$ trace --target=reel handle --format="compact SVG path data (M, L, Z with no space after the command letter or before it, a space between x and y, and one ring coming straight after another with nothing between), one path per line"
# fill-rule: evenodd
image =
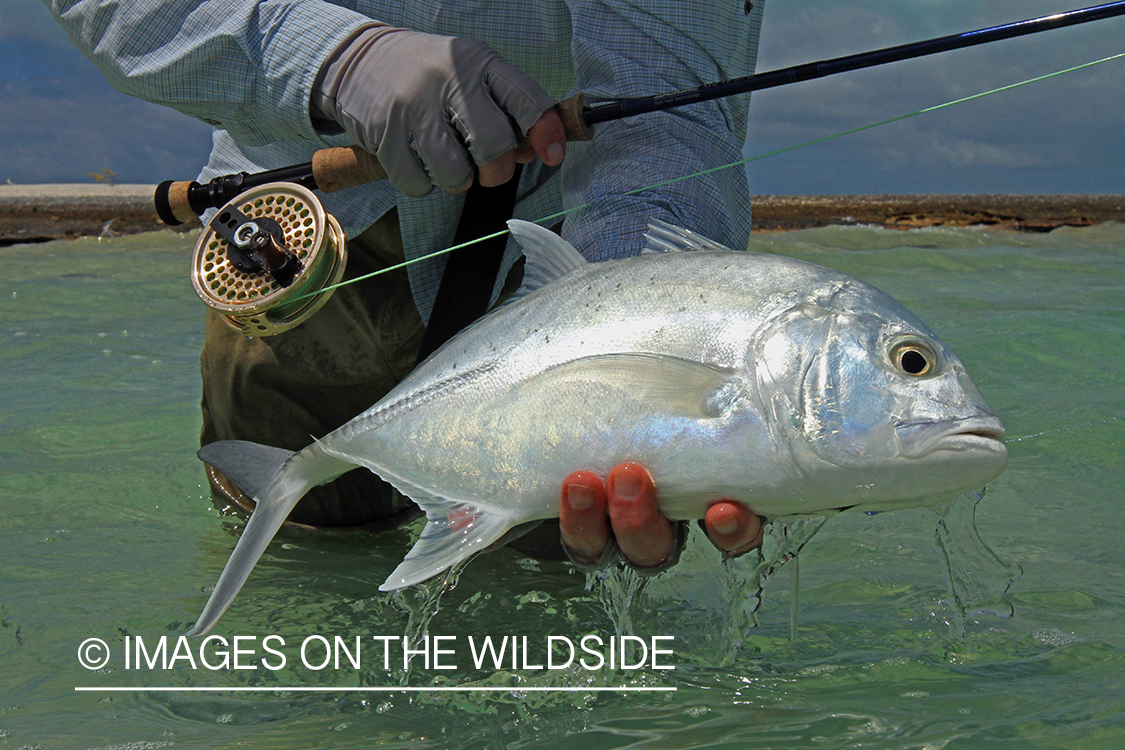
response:
M177 226L200 215L209 208L219 208L247 189L270 182L289 181L326 192L333 192L384 179L388 176L376 156L358 146L321 149L314 153L310 163L253 174L242 173L217 177L205 186L193 181L183 182L166 181L157 186L154 197L157 212L162 221L169 226ZM585 141L593 138L593 128L585 122L585 111L590 108L585 94L578 94L555 105L555 109L562 120L567 141ZM526 137L521 137L516 146L520 149L531 147Z

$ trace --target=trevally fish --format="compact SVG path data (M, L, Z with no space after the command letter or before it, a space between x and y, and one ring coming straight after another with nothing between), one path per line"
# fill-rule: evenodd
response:
M1007 459L1002 427L954 353L908 310L884 293L852 277L808 262L772 255L732 251L689 231L658 222L649 227L647 252L632 258L590 264L567 242L537 225L515 221L508 224L526 254L525 283L513 299L458 334L365 413L296 453L240 441L215 442L198 453L256 499L257 506L192 633L205 633L218 620L293 507L307 490L363 465L420 505L428 520L416 544L380 588L391 591L423 581L485 548L518 524L557 516L561 482L573 471L583 467L602 474L627 459L648 467L658 489L660 509L671 519L697 519L718 497L736 500L769 519L852 509L876 511L930 504L979 488L1003 472Z

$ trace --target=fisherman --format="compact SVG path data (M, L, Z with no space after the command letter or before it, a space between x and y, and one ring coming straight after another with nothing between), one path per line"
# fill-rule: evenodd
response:
M625 2L614 0L498 0L494 2L355 0L197 0L181 4L164 0L44 0L78 46L122 92L178 109L214 126L213 150L200 182L221 174L260 171L306 161L320 148L357 144L378 156L391 179L320 196L349 236L347 278L353 278L451 246L471 184L474 191L515 182L514 217L532 220L574 207L561 223L561 234L594 262L641 252L646 225L652 217L682 225L732 247L745 247L749 231L749 191L742 170L730 169L675 183L672 179L738 160L745 133L747 101L731 98L603 125L592 142L568 145L553 103L578 90L597 100L662 93L753 73L763 3L732 0ZM202 359L202 443L240 438L296 451L368 408L411 371L419 355L445 264L441 257L342 287L317 314L301 325L275 337L248 339L234 332L209 310ZM625 463L604 477L579 469L561 487L561 541L571 560L586 567L604 564L620 554L637 569L661 569L675 561L684 535L657 511L654 483L644 467ZM413 505L367 470L356 470L306 495L289 520L315 526L386 526L407 517ZM704 520L711 541L729 555L760 545L761 521L742 505L717 499ZM213 468L209 474L216 500L250 513L253 503ZM508 248L492 297L519 279L518 253ZM521 134L528 135L531 149L515 149ZM543 535L523 545L543 548Z

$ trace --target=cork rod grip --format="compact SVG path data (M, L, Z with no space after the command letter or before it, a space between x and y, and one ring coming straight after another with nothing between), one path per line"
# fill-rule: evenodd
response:
M154 195L154 203L159 216L168 226L177 226L200 215L209 208L218 208L250 187L271 182L297 182L304 185L311 175L316 188L324 192L332 192L388 178L387 173L376 157L357 146L343 148L324 149L313 154L311 163L271 170L251 175L244 173L220 176L203 186L195 182L180 182L166 181L158 186ZM586 141L593 137L593 128L586 124L584 114L589 105L585 96L580 94L554 105L562 121L567 141ZM524 136L517 144L518 149L531 148Z
M324 192L332 192L388 178L386 172L376 156L356 146L324 149L315 153L312 159L312 171L318 189ZM555 109L563 123L567 141L585 141L593 138L593 129L585 123L583 112L589 107L585 95L579 94L555 105ZM518 149L530 148L530 144L524 135L517 144Z
M178 226L195 218L198 214L192 206L189 198L190 190L194 187L198 187L197 183L190 181L180 182L166 181L157 186L154 196L154 202L158 216L167 226Z

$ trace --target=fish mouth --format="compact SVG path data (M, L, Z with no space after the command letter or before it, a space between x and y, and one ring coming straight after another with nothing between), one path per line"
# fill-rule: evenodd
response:
M1003 442L1005 429L998 418L990 415L939 421L914 421L897 423L894 429L906 453L915 457L922 457L938 451L962 451L983 450L991 452L1007 452Z

